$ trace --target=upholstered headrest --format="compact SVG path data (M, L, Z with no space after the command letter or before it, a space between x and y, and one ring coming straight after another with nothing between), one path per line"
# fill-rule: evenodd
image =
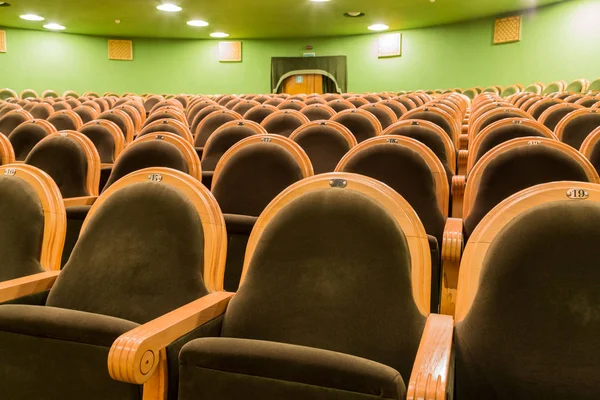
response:
M9 137L9 140L13 147L15 154L16 161L24 161L30 152L36 144L48 135L48 133L46 129L40 125L33 123L24 123L13 130Z

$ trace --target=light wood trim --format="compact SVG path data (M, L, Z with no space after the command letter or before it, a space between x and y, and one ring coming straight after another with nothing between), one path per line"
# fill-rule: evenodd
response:
M47 290L51 288L60 274L60 270L53 270L26 276L7 281L0 282L0 303L6 302Z
M453 317L435 314L431 314L428 318L423 332L413 368L407 388L407 400L447 400L448 387L453 385L451 372L453 368L452 353L452 346L454 326Z
M466 175L456 175L452 177L451 191L452 197L452 217L457 218L463 218L463 210L464 196L466 185Z
M83 125L83 122L81 118L77 113L70 109L68 110L60 110L55 112L51 115L49 116L48 120L58 115L65 115L72 121L75 126L75 130L79 130Z
M409 246L411 257L411 277L413 297L418 308L423 316L428 316L430 308L431 276L431 267L430 248L425 230L418 216L408 202L392 189L383 183L362 175L346 173L329 173L318 175L305 179L290 186L277 196L265 209L259 217L253 229L248 242L240 284L244 285L244 279L250 266L253 255L264 231L270 222L281 209L304 194L318 189L343 190L352 190L363 194L377 201L379 205L386 209L395 220L404 233ZM347 186L343 189L331 187L330 181L335 179L345 181Z
M504 107L515 108L517 108L506 102L502 101L497 102L495 101L486 104L474 110L470 116L470 121L475 121L482 115L489 111L494 110L494 109Z
M449 114L445 111L439 108L433 107L423 106L409 111L405 114L399 119L400 121L410 119L419 119L412 115L423 112L430 112L442 117L449 123L452 128L451 137L453 143L458 146L459 137L461 130L461 123L455 119Z
M160 140L172 144L180 150L184 157L188 166L189 174L200 181L202 180L202 171L199 157L192 145L182 137L169 132L153 132L138 138L132 142L130 146L128 146L124 153L134 150L138 144L156 140Z
M157 111L161 109L161 108L170 107L176 108L182 111L184 111L184 107L183 106L179 101L172 99L165 99L161 101L160 101L153 106L149 113L150 115Z
M49 117L56 112L55 111L51 104L45 103L35 103L35 106L33 107L39 108L37 107L42 107L49 113ZM30 102L29 104L31 104ZM32 115L33 117L33 114Z
M565 102L564 102L550 107L543 112L538 119L538 122L545 124L545 123L548 118L553 112L563 108L571 108L573 112L574 110L584 109L584 107L579 105L574 104Z
M533 120L533 117L528 113L520 109L516 109L513 107L499 107L501 108L496 108L485 113L476 119L472 125L469 125L469 129L468 134L470 143L474 143L473 142L476 136L480 133L482 124L489 118L492 117L496 114L509 113L516 114L507 118L522 118L529 119Z
M76 112L77 112L78 109L83 110L89 111L92 115L93 120L97 119L100 113L94 108L88 105L81 105L79 106L74 108L73 111Z
M546 104L547 103L556 103L553 105L559 104L565 102L565 100L554 98L543 98L543 99L537 102L529 108L528 112L533 116L534 112L540 107Z
M93 126L101 126L105 128L109 131L112 136L115 146L113 156L113 160L117 161L116 160L123 150L125 146L125 139L119 127L113 122L108 120L101 119L97 119L84 124L79 130L79 132L88 127Z
M19 115L19 114L23 115L24 119L24 121L20 124L34 120L34 117L27 111L21 108L17 108L19 109L14 109L10 111L3 115L0 119L0 121L2 121L14 115ZM9 133L11 132L7 133L2 132L3 134L7 135L11 134Z
M286 109L288 110L281 110L277 109L277 111L276 111L264 118L260 125L264 127L273 119L279 117L277 116L288 114L294 116L304 124L311 122L308 117L300 112L301 111L292 110Z
M140 117L141 122L142 126L143 126L147 118L146 112L142 102L133 99L123 104L124 105L128 105L133 107L137 110ZM141 126L140 129L141 131Z
M4 134L0 133L0 161L2 165L15 163L15 153L12 145L8 138Z
M480 278L483 266L483 262L492 243L496 237L507 225L521 214L537 206L558 201L587 201L600 202L600 186L595 183L562 181L547 183L531 187L519 192L504 200L484 217L472 234L466 247L461 264L459 277L456 313L456 323L464 320L472 305L478 291ZM571 199L565 194L571 188L583 189L587 191L590 196L586 199Z
M410 119L405 120L401 120L391 125L382 132L381 136L391 135L396 130L402 128L416 125L424 127L438 135L443 142L449 167L452 173L456 175L456 151L455 146L452 140L444 130L436 124L426 120Z
M183 123L178 120L170 118L166 118L157 120L145 126L139 134L136 140L138 140L145 136L145 135L154 134L155 132L146 133L151 129L158 125L162 125L165 124L174 127L178 131L180 136L186 141L192 145L194 142L194 138L191 133L189 129Z
M184 126L189 127L187 120L184 113L181 109L171 106L167 106L159 109L149 114L147 120L157 115L162 115L160 119L175 119L182 123ZM142 129L145 127L143 125Z
M349 108L347 109L356 109L356 106L347 100L342 98L336 98L338 99L333 99L325 104L333 108L332 105L332 104L336 103L340 103L343 104Z
M189 200L193 203L200 217L204 233L204 269L203 273L205 285L209 291L216 291L223 290L223 284L225 269L225 261L227 250L227 238L224 219L218 204L211 192L198 180L187 174L173 169L161 167L152 167L133 172L120 179L104 191L91 208L86 219L83 224L81 231L83 233L88 223L107 199L117 191L129 185L140 182L147 182L153 177L159 175L162 179L156 184L164 184L169 185L184 193Z
M357 109L353 109L343 110L339 112L330 119L332 121L337 122L340 117L351 114L355 114L360 115L368 119L372 124L376 132L376 136L380 136L383 130L381 123L372 113L359 108Z
M374 107L382 110L383 111L391 118L392 124L396 123L398 120L398 118L394 111L392 110L388 107L383 104L379 103L369 103L359 107L359 109L363 109L367 111L369 107ZM382 126L382 130L383 132L383 128Z
M64 203L65 207L82 206L92 205L96 200L98 196L81 196L83 197L78 197L68 198L64 199Z
M133 121L125 111L117 109L112 109L101 113L98 117L98 119L102 119L108 114L114 114L120 116L124 120L126 128L126 132L123 132L124 137L126 143L129 143L134 139L135 129ZM104 100L102 99L96 99L99 100Z
M337 112L332 108L326 104L320 103L313 103L315 104L308 105L299 112L303 113L303 114L311 109L315 108L320 109L326 110L330 115L330 118L334 116Z
M520 98L515 102L514 106L520 109L523 104L531 99L535 98L538 99L545 97L541 95L529 92L525 92L528 93L528 94Z
M87 190L90 196L98 196L99 192L99 186L101 163L99 154L92 141L86 136L79 132L70 130L66 130L50 134L41 140L38 145L47 141L51 140L56 137L65 137L77 143L84 152L87 160L86 190Z
M443 165L439 159L431 149L422 143L416 140L405 136L395 135L387 135L368 139L360 143L348 151L340 161L336 167L335 172L343 172L348 163L361 152L378 145L400 146L408 148L418 153L428 165L434 179L437 202L442 215L448 216L449 200L449 188L448 179Z
M593 152L600 139L600 126L593 131L589 134L582 144L580 151L589 161Z
M598 102L591 107L591 109L600 109L600 98L598 98L599 100L599 102Z
M154 375L159 363L164 357L164 351L168 345L197 328L225 313L230 300L235 294L226 292L214 292L159 317L123 334L115 340L109 352L108 359L108 368L110 376L115 380L138 385L146 383ZM159 371L166 375L166 364L163 371ZM143 387L145 392L147 387Z
M575 102L575 104L584 106L583 105L583 103L589 100L591 100L600 101L596 96L590 95L586 95Z
M527 96L529 94L536 94L531 92L527 92L521 91L523 92L516 93L506 98L505 100L514 105L515 105L516 102L523 97Z
M536 145L537 146L547 146L561 151L567 155L571 156L574 160L579 163L584 170L590 182L596 183L600 183L600 178L597 172L593 166L581 153L565 143L553 139L543 138L536 138L532 142L532 138L517 138L506 142L494 148L487 153L475 164L468 177L465 192L463 208L463 219L469 215L476 198L481 178L488 165L499 155L514 148Z
M600 110L596 109L583 108L579 109L573 111L568 114L562 119L560 121L556 126L554 132L558 139L562 142L563 140L564 131L569 124L579 117L591 114L596 114L600 115Z
M253 121L247 120L233 120L235 121L230 121L224 124L215 130L209 137L206 142L204 146L204 150L202 154L202 160L204 159L214 139L220 132L225 130L233 126L238 126L242 125L249 128L253 130L255 134L267 134L267 131L259 124Z
M277 105L277 108L280 110L284 109L281 107L291 104L297 104L300 106L301 110L305 108L308 106L303 102L303 101L295 99L291 99L293 100L286 100ZM290 108L293 110L295 110L296 109ZM298 111L300 111L300 110L296 110Z
M10 93L12 98L19 99L20 97L17 93L17 92L9 88L2 88L1 90L0 88L0 93L7 92L9 92Z
M94 101L89 100L82 103L82 106L84 106L92 108L97 112L98 116L101 114L102 114L102 109L99 104Z
M66 233L66 213L62 196L58 187L51 177L43 171L35 167L25 164L19 164L9 164L0 166L0 175L19 178L25 181L35 191L39 198L42 206L44 218L44 227L41 251L40 256L40 264L46 271L60 270L61 259Z
M538 102L543 100L546 98L542 96L536 96L528 99L520 105L519 109L528 112L531 107Z
M19 96L20 99L25 99L24 95L27 94L33 94L36 96L30 96L28 97L40 98L38 94L35 90L31 89L26 89L22 91Z
M441 249L442 267L442 281L440 303L440 309L442 314L449 315L454 315L456 301L459 267L464 247L463 224L463 220L459 218L448 218L444 229Z
M535 120L524 118L508 118L492 123L485 128L473 139L469 153L467 165L467 171L470 171L475 163L475 159L481 145L481 143L497 129L512 125L519 125L532 128L538 131L544 137L555 140L559 140L552 131L542 124ZM532 136L531 140L535 140Z
M261 143L268 143L277 145L282 147L292 155L301 169L303 177L306 178L314 175L312 164L308 156L300 146L289 138L280 135L272 134L262 134L248 137L240 141L235 144L225 152L216 165L212 182L212 187L215 188L219 178L227 162L234 156L236 152L246 146Z
M231 110L225 109L220 109L212 112L205 116L202 120L196 127L195 131L193 133L193 137L196 138L200 131L207 122L213 117L221 115L226 114L234 118L234 121L244 120L244 118L238 113ZM293 111L291 110L284 110L287 111Z
M351 102L355 101L359 103L361 103L362 104L356 108L361 108L360 107L360 106L365 105L371 104L370 102L363 97L359 96L353 96L346 99L349 102L353 104L355 104ZM356 103L355 106L356 107Z
M395 101L391 99L386 99L374 104L380 104L386 106L388 105L386 104L392 104L396 107L400 107L402 114L403 115L408 112L408 110L405 105L397 101ZM396 116L396 121L400 118Z
M289 139L295 141L296 137L306 130L316 126L326 126L330 127L334 129L342 135L346 140L350 148L357 146L357 141L355 137L349 129L343 125L337 122L328 120L316 120L303 125L295 130L290 136Z
M132 119L134 126L135 134L139 133L142 127L142 120L138 109L135 107L129 104L122 104L118 106L113 109L124 110ZM129 113L126 112L128 111L133 114L133 118Z

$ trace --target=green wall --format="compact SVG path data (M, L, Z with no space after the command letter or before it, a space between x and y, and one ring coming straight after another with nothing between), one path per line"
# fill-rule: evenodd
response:
M493 46L492 41L494 19L488 19L459 24L403 31L403 57L384 59L377 59L377 35L287 40L243 40L243 63L221 63L217 62L218 40L171 40L134 38L134 62L107 60L107 38L6 28L8 52L0 55L0 87L9 87L19 91L28 87L40 91L50 88L61 92L67 89L79 91L96 91L176 93L262 93L270 91L270 59L274 56L300 56L306 45L312 45L317 55L344 55L348 56L349 90L354 92L428 89L512 84L518 82L526 84L536 81L571 80L582 77L593 79L600 77L600 0L570 0L523 14L522 42Z

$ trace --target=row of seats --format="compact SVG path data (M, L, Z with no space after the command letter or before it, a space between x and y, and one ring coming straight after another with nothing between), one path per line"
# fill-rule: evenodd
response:
M247 100L232 96L165 99L159 96L114 98L108 111L123 146L111 163L67 163L69 148L79 148L80 160L99 160L99 141L73 129L50 134L31 149L26 161L43 141L56 143L57 151L40 158L58 168L40 165L53 179L29 163L4 165L7 185L24 171L41 175L55 189L46 193L64 192L65 176L78 174L87 195L54 197L66 218L67 242L77 214L81 216L70 257L61 273L56 263L45 264L52 273L22 282L0 284L0 301L35 304L153 324L136 328L130 325L106 342L111 377L155 391L169 381L169 397L181 399L258 397L367 398L384 393L389 398L427 398L422 394L452 392L451 351L456 352L456 394L465 398L481 398L486 391L502 392L508 371L486 368L487 383L478 383L482 357L499 343L482 341L477 332L488 324L489 308L469 320L471 307L489 304L474 302L475 294L495 289L477 287L481 264L473 270L470 248L481 242L479 251L488 254L490 225L512 222L526 205L497 214L497 209L521 200L528 205L539 190L550 192L564 203L565 219L580 212L579 206L592 197L600 179L590 161L532 118L503 117L469 135L484 106L503 100L488 93L472 101L456 93L433 97L420 93L409 96L423 101L384 129L375 112L341 111L329 119L307 121L286 133L298 110L284 109L272 113L282 120L272 126L235 117L227 107L210 110L199 123L215 113L205 146L198 146L188 123L193 107ZM536 363L506 391L544 399L554 393L582 399L597 388L575 389L559 378L542 376ZM466 175L460 175L461 161L486 128L512 118L528 120L508 126L532 128L523 135L506 128ZM98 293L81 286L66 303L52 302L52 292L71 269L72 282L84 279L115 285L114 292ZM202 272L205 290L183 286L182 274L166 270L174 265L193 265L194 254L205 262ZM117 385L107 377L95 381L103 398L137 398L139 387ZM148 307L164 302L149 319L135 314L140 308L133 300L131 313L114 304L129 291L148 301ZM170 290L181 289L181 297L147 299L148 288L154 288L166 273ZM141 117L139 130L131 118L111 111L126 103ZM170 184L185 192L188 206L183 208L164 187ZM205 234L203 239L189 225L197 220L189 205L195 205ZM66 219L53 241L60 257ZM106 351L99 355L97 373L106 375ZM110 171L100 196L99 178L101 169ZM138 196L123 194L121 204L109 195L134 191L139 186ZM320 160L327 160L330 166L313 177ZM517 95L501 106L516 111ZM113 234L89 233L94 223ZM531 384L532 376L547 383L549 390ZM157 276L140 272L157 263ZM24 389L16 384L10 387L18 400ZM162 127L148 133L143 130L158 120ZM388 102L401 104L409 95L389 98ZM149 334L138 346L128 346L135 338ZM205 167L205 155L213 155L213 168ZM52 377L61 380L74 372L65 370ZM441 378L438 392L428 374ZM385 101L378 95L359 96L376 102ZM217 229L225 239L208 239ZM64 398L64 388L55 388L56 398ZM456 318L456 331L452 318L435 314L439 310ZM167 312L204 295L200 299L171 313ZM590 372L598 371L586 352ZM308 97L300 96L292 104L306 103ZM32 294L54 285L49 294ZM230 314L229 298L239 307ZM190 340L208 336L228 339ZM535 207L553 196L546 193ZM69 369L77 362L67 355ZM213 153L211 142L222 144ZM186 181L196 189L183 190ZM89 388L73 388L79 395ZM101 127L103 119L89 121ZM191 298L174 305L188 293ZM515 268L509 256L506 267ZM182 376L177 378L178 359Z

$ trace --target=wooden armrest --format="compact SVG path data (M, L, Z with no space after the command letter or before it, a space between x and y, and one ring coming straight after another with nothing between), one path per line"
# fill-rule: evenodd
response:
M96 200L97 200L98 196L84 196L82 197L78 197L68 198L64 199L64 203L65 207L78 206L93 205Z
M469 144L469 138L467 134L461 134L459 137L459 149L457 150L468 150Z
M428 318L421 340L407 389L407 400L447 400L447 388L452 386L451 378L452 344L454 322L452 317L435 314L431 314Z
M456 302L457 293L458 277L461 257L464 248L463 225L463 220L456 218L448 218L443 234L443 239L441 252L442 262L442 284L440 301L441 309L441 313L447 315L454 315Z
M0 303L8 301L47 290L51 288L59 275L60 271L49 271L27 276L7 281L0 282Z
M458 175L467 175L468 159L469 155L469 151L467 150L459 150L457 161L457 167Z
M451 193L452 195L452 217L457 218L462 218L463 210L463 204L466 185L466 177L463 175L457 175L452 177Z
M110 350L108 358L108 368L111 377L116 380L139 385L148 381L160 363L160 352L170 344L179 338L224 313L230 300L234 294L226 292L216 292L210 294L170 312L122 335L116 339Z

